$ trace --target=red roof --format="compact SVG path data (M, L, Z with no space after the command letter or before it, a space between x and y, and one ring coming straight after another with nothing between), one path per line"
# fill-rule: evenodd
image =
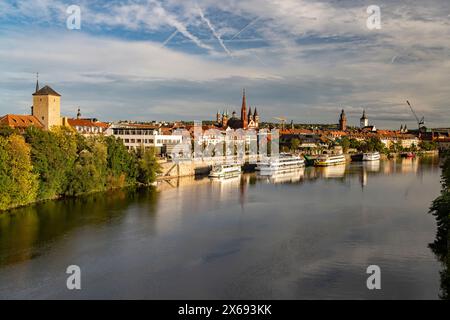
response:
M77 126L84 127L98 127L106 129L110 126L106 123L98 121L93 121L89 119L68 119L68 121L69 125L73 127Z
M26 128L32 126L34 126L38 128L43 128L43 126L41 122L34 116L30 115L20 115L8 114L0 118L0 124L10 126L8 127L15 128Z

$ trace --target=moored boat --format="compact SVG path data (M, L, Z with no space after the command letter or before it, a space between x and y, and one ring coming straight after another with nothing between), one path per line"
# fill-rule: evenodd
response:
M381 157L379 152L365 152L367 153L362 153L356 154L351 156L352 161L376 161L380 160Z
M241 174L242 169L240 164L217 164L219 165L214 165L209 175L209 177L215 178L232 177Z
M277 157L270 158L266 161L258 163L257 167L257 171L259 171L260 175L272 175L276 173L283 172L287 172L297 170L305 166L305 161L301 157L288 154L281 154Z
M344 164L346 163L346 159L344 155L329 155L325 154L318 157L315 162L315 166L331 166L335 165Z
M317 156L315 155L303 155L303 156L305 160L305 165L308 166L314 166L315 160L316 162Z
M400 154L402 158L415 158L416 156L416 154L412 152L404 152Z

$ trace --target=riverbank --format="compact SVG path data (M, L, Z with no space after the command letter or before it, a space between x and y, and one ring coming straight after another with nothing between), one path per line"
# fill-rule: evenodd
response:
M84 137L66 128L57 128L51 131L46 131L30 127L22 135L12 131L3 132L0 136L0 211L8 210L38 202L67 197L74 197L107 190L142 184L146 185L154 182L159 169L153 150L140 150L129 152L120 140L110 136L98 136Z

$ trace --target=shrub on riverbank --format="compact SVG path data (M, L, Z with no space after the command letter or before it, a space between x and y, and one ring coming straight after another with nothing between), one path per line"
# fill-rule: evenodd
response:
M0 130L0 210L7 209L28 204L34 202L68 196L74 196L137 184L149 184L155 181L159 166L152 150L128 151L120 140L113 137L84 137L67 128L56 128L50 131L44 131L30 126L22 136L13 130Z
M431 213L436 217L437 227L436 239L430 246L430 247L444 267L441 273L441 298L446 300L450 299L450 256L449 252L450 236L450 154L445 155L445 161L442 168L442 186L441 195L436 199L434 201L431 208Z

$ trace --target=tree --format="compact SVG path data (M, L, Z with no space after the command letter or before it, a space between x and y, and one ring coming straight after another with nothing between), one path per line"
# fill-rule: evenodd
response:
M299 148L301 144L301 143L300 139L296 138L292 138L294 139L291 139L290 144L290 150L293 151L297 151Z
M386 150L386 148L383 142L377 137L371 137L366 141L365 145L362 146L363 151L366 152L373 152L378 151L376 152L384 153Z
M350 148L358 150L361 150L361 144L362 146L361 142L353 138L351 139L350 140Z
M348 137L345 136L341 138L338 144L339 145L342 147L344 153L348 153L347 152L351 145L350 141Z
M426 151L438 150L438 146L436 142L430 141L421 141L419 144L420 149Z
M10 195L10 188L12 184L10 165L9 166L10 161L10 157L8 151L8 140L0 135L0 211L8 208L11 202Z
M22 136L15 134L11 134L8 138L0 137L0 159L2 162L0 166L0 192L1 196L0 205L0 209L4 210L11 207L25 205L35 201L37 193L37 175L33 173L33 167L31 162L30 149Z
M448 245L450 242L450 157L447 153L446 159L442 168L442 186L441 195L433 201L430 211L436 218L437 226L436 238L434 242L429 245L429 246L443 266L443 270L440 272L441 278L441 290L440 297L446 300L450 299L450 258Z
M34 171L39 177L39 188L38 199L43 200L58 197L66 191L68 184L68 174L72 171L75 160L77 156L77 149L76 142L73 136L75 134L66 128L55 128L51 131L46 131L33 127L29 127L25 132L26 141L31 145L31 154L34 167Z
M8 137L13 134L18 134L18 132L17 130L5 125L0 125L0 136L7 137Z
M88 193L106 190L107 155L107 146L96 138L88 138L86 141L86 149L80 151L72 171L69 176L69 185L66 194L72 196L76 196L87 193Z
M152 148L150 149L139 150L138 155L139 160L138 161L138 182L143 184L148 185L156 181L157 174L160 173L160 166L156 158L155 154L155 150Z
M121 140L112 136L110 136L105 138L105 142L107 147L107 163L108 171L107 175L108 183L111 187L122 187L126 184L131 184L136 182L137 173L136 158L135 153L129 152Z

